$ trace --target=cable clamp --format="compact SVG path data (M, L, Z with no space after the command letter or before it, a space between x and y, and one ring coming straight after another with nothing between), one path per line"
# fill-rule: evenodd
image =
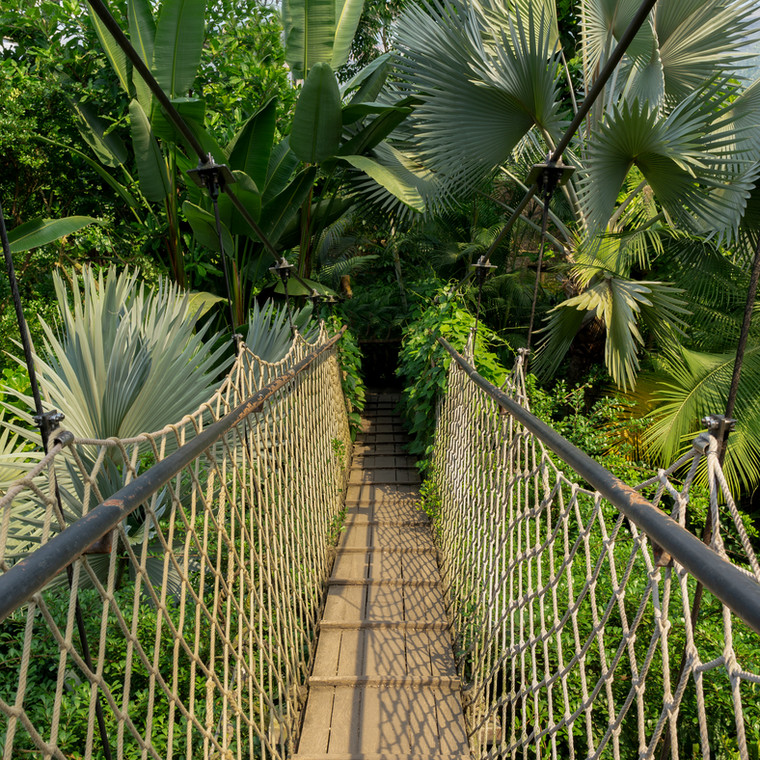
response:
M471 268L475 270L478 284L481 288L490 270L497 268L496 265L491 264L485 253L479 257L476 263L472 264Z
M65 418L65 415L57 410L53 409L51 410L34 416L33 421L36 427L40 428L41 432L48 433L58 427Z
M545 163L534 164L526 180L528 186L535 184L549 196L558 188L567 183L575 171L575 167L570 166L560 163L552 162L549 158Z
M291 270L295 267L283 257L281 257L276 264L269 268L269 271L278 276L279 276L285 286L287 286L287 282L291 274Z
M236 183L236 179L226 164L217 164L212 155L208 153L205 161L199 161L198 166L194 169L188 171L187 173L196 185L202 188L207 188L213 197L217 197L220 190L223 190L225 186Z

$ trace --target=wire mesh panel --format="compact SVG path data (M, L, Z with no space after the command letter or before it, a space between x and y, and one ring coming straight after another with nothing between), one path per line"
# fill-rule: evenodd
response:
M295 740L303 694L347 472L350 438L334 342L321 335L319 351L297 339L291 354L277 365L267 365L243 349L227 380L209 403L170 428L127 441L73 440L63 432L49 454L0 500L0 579L15 577L14 590L24 585L24 567L44 565L59 547L106 511L117 507L124 512L111 531L0 623L0 743L3 758L35 757L76 758L216 758L287 757Z
M436 527L473 752L482 758L756 758L760 750L760 636L711 593L703 590L682 566L656 548L634 523L587 485L469 376L456 360L451 362L446 395L441 405L433 463L438 512ZM682 527L691 516L690 487L701 462L709 470L712 549L746 573L757 584L760 571L743 523L720 471L715 436L699 436L690 454L640 487L651 503L667 510ZM521 359L509 382L508 393L524 407L527 403Z

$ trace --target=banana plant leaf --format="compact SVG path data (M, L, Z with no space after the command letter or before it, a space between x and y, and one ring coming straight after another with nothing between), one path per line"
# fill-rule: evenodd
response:
M74 216L58 219L50 219L38 218L23 224L8 232L11 253L20 253L52 242L75 232L93 223L102 225L101 221L95 218L87 216Z
M161 88L172 98L186 95L193 84L200 61L204 38L204 18L206 4L205 0L164 0L157 23L153 48L153 59L152 70Z
M340 96L337 80L333 71L327 63L320 63L312 67L301 91L296 105L290 138L290 147L298 158L307 163L320 162L336 153L340 143L342 120Z

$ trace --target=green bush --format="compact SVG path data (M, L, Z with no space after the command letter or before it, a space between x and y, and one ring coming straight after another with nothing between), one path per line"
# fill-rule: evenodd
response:
M445 390L447 371L450 361L449 355L437 341L438 336L444 337L458 351L463 351L475 323L475 318L463 305L461 296L455 294L448 288L443 288L432 299L422 301L403 337L397 374L404 382L401 404L401 411L411 437L410 452L420 458L418 465L423 472L427 469L432 450L438 400ZM481 323L478 328L475 350L475 364L480 374L494 384L501 385L505 380L507 371L495 353L488 348L493 345L505 346L504 342Z
M347 404L347 408L352 440L355 440L360 425L361 413L364 408L366 396L366 387L361 371L361 363L362 355L357 341L351 330L347 330L337 344L338 358L341 369L341 379L343 391ZM336 332L342 325L342 321L338 316L332 315L326 318L328 326L332 332Z

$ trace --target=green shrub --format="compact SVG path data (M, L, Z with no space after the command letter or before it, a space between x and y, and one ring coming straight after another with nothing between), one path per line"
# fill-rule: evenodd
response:
M404 382L401 405L401 411L411 437L410 452L419 457L418 467L424 471L428 467L434 436L438 401L446 386L446 376L451 357L437 341L438 336L444 337L458 351L463 351L475 323L475 317L463 307L462 297L453 293L449 287L439 290L433 299L422 303L403 337L397 374ZM505 343L481 323L478 328L475 350L475 363L480 375L497 385L503 384L507 371L497 356L488 346Z

